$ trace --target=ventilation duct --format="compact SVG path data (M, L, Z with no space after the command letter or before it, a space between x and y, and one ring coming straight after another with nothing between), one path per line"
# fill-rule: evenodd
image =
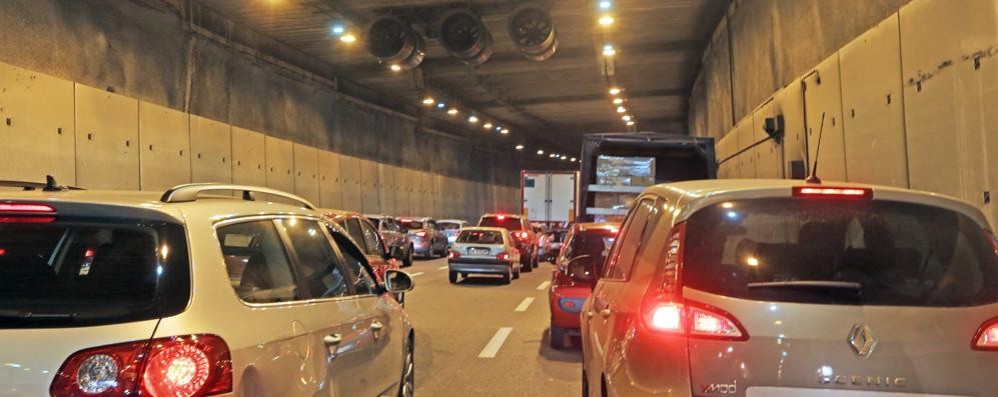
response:
M441 17L438 30L441 45L453 56L471 65L480 65L487 61L493 54L493 37L481 20L479 16L467 10L457 9L448 11Z
M508 21L508 33L518 50L527 58L536 61L543 61L553 56L557 49L558 41L553 19L549 12L540 5L533 3L525 3L516 8L511 14Z
M368 27L365 41L368 51L381 62L388 65L397 65L402 69L412 69L421 64L425 57L425 43L423 37L418 33L406 22L401 19L391 15L384 15L375 19Z

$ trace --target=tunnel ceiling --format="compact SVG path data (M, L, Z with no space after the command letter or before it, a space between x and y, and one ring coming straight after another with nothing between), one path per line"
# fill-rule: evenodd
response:
M488 121L497 121L512 131L507 139L529 146L576 145L582 133L628 130L611 103L608 87L623 86L627 109L637 119L636 128L645 131L685 132L688 97L707 42L728 4L728 0L613 0L608 11L601 10L596 0L556 0L537 3L550 11L557 31L558 44L556 54L543 61L529 60L518 51L507 31L508 17L524 1L478 0L459 2L432 0L197 0L197 4L223 16L237 25L273 39L328 64L337 78L375 94L381 103L408 113L417 113L467 134ZM366 51L364 32L373 19L386 14L395 15L425 31L425 60L413 70L392 71ZM494 54L482 65L470 66L448 53L441 45L435 26L443 13L458 7L479 14L494 39ZM458 107L462 113L456 117L420 103L428 95ZM354 43L344 43L332 28L340 23L359 40ZM614 46L612 77L606 73L607 58L602 55L605 43ZM605 12L615 17L613 25L602 27L596 21ZM476 112L482 120L475 127L466 121L470 112Z

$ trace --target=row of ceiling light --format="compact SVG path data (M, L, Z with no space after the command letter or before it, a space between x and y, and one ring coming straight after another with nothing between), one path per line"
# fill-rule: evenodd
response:
M615 22L615 19L612 12L614 8L613 0L597 0L597 7L598 13L597 22L604 30L603 35L605 42L602 49L602 54L608 63L612 63L618 54L618 50L614 46L607 38L609 37L609 30ZM611 103L615 111L621 118L624 124L629 127L634 128L637 122L628 105L628 101L625 96L625 89L619 86L611 84L608 90Z

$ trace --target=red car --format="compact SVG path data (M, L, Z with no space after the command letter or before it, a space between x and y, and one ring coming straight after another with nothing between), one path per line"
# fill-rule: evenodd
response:
M534 232L528 220L525 216L509 214L485 214L480 219L477 226L484 227L499 227L509 230L521 255L522 272L530 272L539 266L538 250L539 240L539 235Z
M555 262L557 268L553 271L551 285L549 289L549 303L551 315L550 332L550 346L556 349L565 349L568 337L580 335L580 314L583 304L590 295L593 287L602 273L604 260L619 230L619 223L582 223L573 225L568 231L561 250Z

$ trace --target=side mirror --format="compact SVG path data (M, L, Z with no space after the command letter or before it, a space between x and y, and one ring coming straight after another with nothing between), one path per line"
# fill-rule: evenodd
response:
M399 294L411 291L414 287L414 282L412 278L408 273L398 270L388 270L383 274L385 291L394 294Z
M580 283L591 284L595 282L597 278L593 264L593 259L588 255L580 255L570 260L566 268L567 274L573 282Z
M389 247L387 257L387 259L393 259L404 260L404 253L402 247L396 246L398 245L394 245Z

